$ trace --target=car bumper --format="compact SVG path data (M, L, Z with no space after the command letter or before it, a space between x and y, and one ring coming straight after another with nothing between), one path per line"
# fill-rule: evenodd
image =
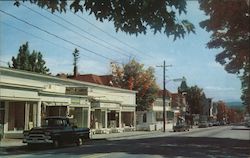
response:
M24 138L23 143L34 144L52 144L53 142L53 140L49 139L25 139Z

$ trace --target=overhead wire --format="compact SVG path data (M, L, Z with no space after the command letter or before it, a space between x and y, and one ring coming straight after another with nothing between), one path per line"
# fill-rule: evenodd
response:
M68 9L66 9L75 15L79 18L91 25L93 26L100 31L104 33L110 37L116 40L120 43L128 47L133 50L134 50L138 53L143 54L141 55L145 55L151 58L154 57L145 53L143 53L138 49L130 45L123 41L122 41L116 37L106 31L92 23L86 19L81 16L78 16L80 15L74 13L72 10Z
M44 29L30 23L11 14L0 9L0 13L1 11L2 13L11 17L26 24L35 28L50 35L59 39L63 41L71 44L77 47L81 48L81 49L96 55L110 61L116 61L110 58L95 52L87 48L80 46L80 45L70 41L59 36Z
M48 40L40 37L24 30L16 27L10 24L6 23L2 21L0 21L0 23L2 23L7 26L17 30L24 33L36 38L44 41L52 45L58 46L58 47L67 49L68 50L72 51L73 50L62 45L60 45L51 41ZM84 54L83 55L87 57L89 57Z
M105 48L116 52L118 50L116 50L112 48L108 47L102 43L87 37L80 33L75 31L72 29L52 19L44 15L33 9L29 7L24 4L20 4L29 10L39 15L52 22L64 28L65 29L70 31L76 34L77 35L79 35L84 38L94 43L98 46L101 46ZM75 27L77 27L76 25L58 16L54 14L53 15L55 16L68 23L69 23ZM129 55L122 53L121 54L128 57L129 57ZM88 31L84 31L85 33Z

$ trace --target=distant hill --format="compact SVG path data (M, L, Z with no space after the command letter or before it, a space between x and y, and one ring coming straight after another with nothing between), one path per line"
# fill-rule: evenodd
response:
M227 106L231 108L236 109L243 111L244 111L245 107L244 106L242 103L243 102L226 102Z
M230 107L240 106L239 107L243 106L242 102L239 102L236 101L232 102L226 102L226 104Z

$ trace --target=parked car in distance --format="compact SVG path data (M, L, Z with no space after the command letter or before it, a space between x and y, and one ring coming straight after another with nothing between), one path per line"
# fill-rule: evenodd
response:
M213 124L213 126L219 126L221 124L217 121L214 121Z
M211 127L213 126L213 123L212 122L208 122L208 126Z
M198 124L199 129L200 128L204 128L208 127L208 122L204 121L200 122Z
M245 125L246 127L250 127L250 120L246 121Z
M61 145L65 143L75 143L78 145L82 145L85 139L90 139L89 134L91 129L87 128L77 128L76 126L72 126L69 121L69 118L63 117L47 117L45 120L45 124L40 127L36 127L31 129L32 130L24 131L23 133L24 137L23 138L23 143L28 143L26 144L30 147L35 144L51 144L55 147L59 147Z
M190 126L183 122L184 123L178 123L174 126L173 127L173 131L175 132L188 131L189 131L190 127Z

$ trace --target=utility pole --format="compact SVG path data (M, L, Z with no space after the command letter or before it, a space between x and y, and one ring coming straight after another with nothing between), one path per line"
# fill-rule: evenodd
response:
M166 65L165 63L165 59L163 65L159 66L156 67L163 67L163 132L167 131L166 130L166 126L165 128L166 122L166 107L165 103L166 91L165 84L166 86L165 77L165 73L166 69L164 68L169 67L173 66L171 65Z

